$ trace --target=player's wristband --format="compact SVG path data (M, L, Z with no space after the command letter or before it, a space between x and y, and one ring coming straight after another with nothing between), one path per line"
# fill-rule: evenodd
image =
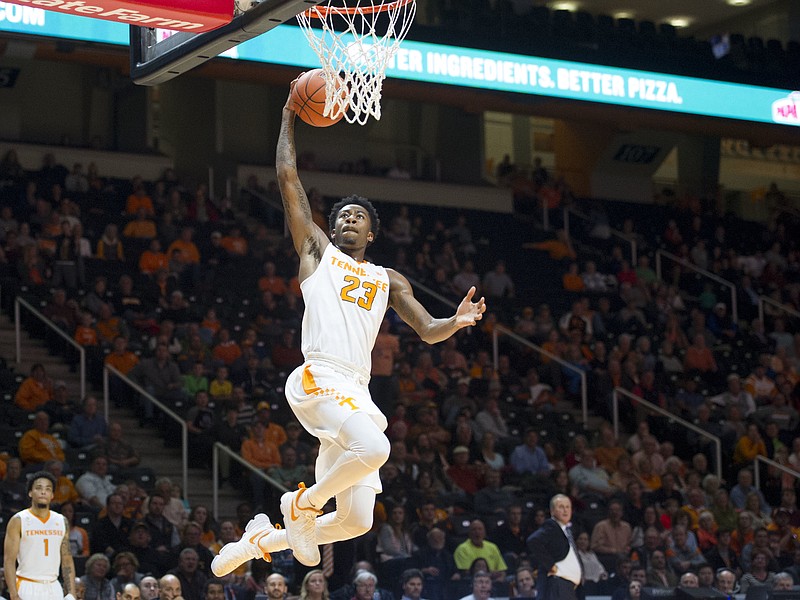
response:
M68 594L64 596L64 600L76 600L76 598L70 593L68 593Z

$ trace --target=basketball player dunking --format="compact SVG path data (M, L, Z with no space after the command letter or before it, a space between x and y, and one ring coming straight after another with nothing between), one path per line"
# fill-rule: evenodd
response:
M222 576L252 558L269 558L269 553L291 548L299 562L312 567L320 562L319 545L356 537L370 530L376 494L381 491L378 470L389 457L390 444L384 433L388 421L374 403L368 389L372 349L387 308L391 307L427 344L443 341L462 328L475 325L486 310L484 298L472 303L475 287L470 289L451 318L434 319L414 296L408 280L395 271L365 261L365 252L378 233L380 219L369 200L355 195L335 203L329 217L330 237L313 222L309 201L297 174L294 134L295 114L290 97L284 109L277 151L277 171L288 228L300 259L299 278L306 307L302 325L302 346L305 362L288 377L285 390L287 399L301 425L320 440L321 447L315 467L316 483L307 489L301 483L298 490L284 494L280 502L286 530L275 529L266 515L260 513L249 523L240 541L227 544L211 564L215 575ZM336 499L336 511L322 515L321 509L332 496Z
M73 560L69 550L68 524L65 517L50 509L56 483L54 476L48 472L41 471L33 474L28 482L28 494L31 499L31 507L15 514L8 523L4 543L4 562L5 578L10 600L75 600L75 572ZM64 582L64 589L58 580L59 567Z

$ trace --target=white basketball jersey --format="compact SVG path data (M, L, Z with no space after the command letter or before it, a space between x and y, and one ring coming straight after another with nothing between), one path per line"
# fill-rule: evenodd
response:
M61 562L61 543L67 531L65 519L62 515L51 510L46 520L41 520L28 509L18 512L21 523L21 536L18 557L17 575L32 580L43 582L48 582L57 580Z
M385 268L366 262L358 262L330 243L324 252L320 263L314 273L302 282L301 288L306 305L302 325L302 352L306 358L312 353L320 353L353 365L369 373L371 369L371 352L389 303L389 279Z

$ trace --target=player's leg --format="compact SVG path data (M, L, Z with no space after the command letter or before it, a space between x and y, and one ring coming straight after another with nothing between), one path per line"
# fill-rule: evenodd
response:
M342 424L338 437L333 444L338 447L331 448L332 452L324 454L326 460L318 461L320 468L316 468L316 483L307 489L297 503L299 508L309 506L320 510L329 499L354 486L370 474L378 471L388 459L391 447L388 439L370 416L362 412L355 412ZM330 461L330 454L334 456L335 460ZM321 458L325 448L321 446Z
M368 533L372 527L376 494L376 490L368 485L356 485L336 495L336 510L316 518L316 540L319 545L350 539Z
M290 545L297 560L308 566L317 565L320 559L317 536L316 519L325 503L335 495L338 501L341 493L352 488L377 471L388 459L390 448L389 441L371 417L364 412L355 412L341 424L337 438L323 447L317 465L317 482L308 489L303 488L283 495L281 499L281 507ZM368 512L371 521L374 489ZM331 523L338 518L331 517Z

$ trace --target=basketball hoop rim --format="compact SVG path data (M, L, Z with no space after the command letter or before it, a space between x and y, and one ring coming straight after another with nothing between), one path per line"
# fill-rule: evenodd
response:
M359 14L363 15L370 14L374 14L400 8L415 1L416 0L394 0L393 2L383 3L378 5L349 7L316 6L312 7L301 13L308 18L320 19L324 19L331 15L355 15Z

